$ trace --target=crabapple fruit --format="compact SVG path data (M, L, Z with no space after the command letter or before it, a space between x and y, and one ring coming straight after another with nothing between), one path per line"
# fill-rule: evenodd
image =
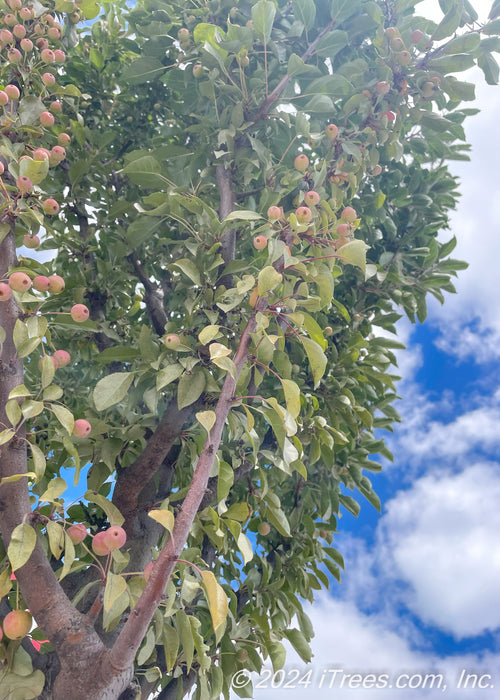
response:
M376 85L376 90L378 94L382 95L387 94L390 90L390 84L386 81L378 81Z
M80 438L86 437L90 434L91 430L91 424L87 420L83 419L79 419L74 422L73 433L76 437L82 437Z
M347 237L351 232L351 227L348 223L343 223L338 225L336 231L339 236L343 237Z
M410 36L410 40L412 44L418 44L423 40L425 35L424 34L421 30L417 29L413 30Z
M48 159L51 153L47 150L49 149L41 148L37 148L33 153L33 160L38 161L43 161Z
M102 539L103 543L107 546L110 551L122 548L121 547L125 544L127 537L125 530L119 526L111 526L106 530Z
M310 207L312 206L316 206L320 201L320 197L319 195L316 191L312 190L305 193L304 197L304 201L306 205Z
M22 272L15 272L10 275L8 284L12 290L20 292L26 291L31 288L32 283L30 277L26 274Z
M12 295L12 291L11 287L7 284L2 282L1 284L0 282L0 301L7 301Z
M377 176L381 174L382 172L382 166L379 164L378 164L374 166L372 170L372 175Z
M20 92L16 85L9 84L5 86L4 90L5 92L11 100L19 100L20 94Z
M0 106L4 106L9 102L9 98L6 92L2 90L0 92Z
M45 86L52 86L55 84L56 80L55 76L52 73L46 72L42 75L42 81Z
M20 43L21 49L26 53L33 51L34 46L32 41L31 40L27 38L23 38Z
M258 533L262 536L266 536L270 533L271 529L270 524L267 522L261 522L258 527Z
M86 527L81 523L75 523L68 528L67 533L73 544L77 544L83 541L86 537L88 533Z
M337 125L330 123L332 124L328 124L325 130L325 133L329 141L333 142L337 138L339 130L338 129Z
M34 278L32 283L35 290L42 292L45 292L49 290L50 281L48 277L40 275Z
M65 147L69 145L71 141L71 139L70 135L64 132L63 132L58 135L58 145Z
M193 76L196 78L201 78L204 74L204 70L202 65L200 64L195 64L193 68Z
M295 212L296 217L298 222L302 224L303 223L308 223L312 217L312 213L308 206L299 206Z
M32 622L32 616L27 610L13 610L6 615L2 623L4 635L11 640L18 640L23 638L27 635L31 628Z
M356 210L352 207L348 206L348 207L344 208L341 214L341 219L346 222L351 223L352 223L356 220L357 216Z
M44 63L54 63L55 59L55 56L54 51L48 48L44 48L41 52L41 58Z
M65 287L65 283L62 277L55 275L51 275L48 279L48 291L55 294L59 293L63 291Z
M99 556L104 556L110 553L110 550L104 542L105 531L101 531L94 536L92 540L92 551Z
M309 158L304 153L297 155L294 161L294 166L297 170L301 172L305 172L309 164Z
M54 199L50 198L42 202L42 209L46 215L56 215L59 210L59 205Z
M26 176L19 176L16 180L16 184L19 191L22 195L28 194L33 189L33 184L30 178Z
M267 214L268 218L272 220L277 220L281 218L283 214L282 209L282 208L275 205L268 207Z
M253 243L254 247L258 250L262 250L266 248L268 243L266 237L261 235L257 235L259 236L254 237Z
M23 242L24 246L30 249L34 249L39 247L40 243L40 238L36 235L33 236L29 234L26 234L23 238Z
M70 363L71 359L70 355L67 351L63 350L56 350L53 355L57 362L57 366L62 368L66 366Z
M167 348L174 350L178 348L181 342L179 336L176 334L168 334L163 340L164 343Z
M75 304L70 311L71 318L76 322L81 323L85 321L89 318L89 310L86 305L80 304Z
M53 126L54 122L54 115L47 111L45 111L40 114L40 121L41 125L45 127L49 127Z

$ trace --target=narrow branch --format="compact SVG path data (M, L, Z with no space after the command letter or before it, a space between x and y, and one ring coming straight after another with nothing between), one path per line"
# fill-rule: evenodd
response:
M144 301L146 305L147 310L156 333L161 337L164 333L164 329L168 319L163 304L163 295L158 285L151 282L136 254L137 253L133 253L126 257L131 263L138 278L144 287L145 291L145 297Z
M219 216L221 220L225 219L234 209L235 201L234 190L233 192L231 170L223 164L216 166L216 175L219 191L220 199ZM221 240L221 255L226 265L235 259L236 247L236 233L235 229L229 229L224 234ZM227 288L232 287L232 275L224 275L219 281L219 285L223 285Z
M278 100L286 87L292 79L291 76L286 75L282 79L270 94L268 95L255 115L251 117L252 121L256 122L263 118L267 115L268 110L271 105ZM319 42L324 36L330 32L335 23L335 19L332 19L328 25L323 29L308 47L301 57L302 61L305 63L311 58L314 53Z
M223 429L232 403L232 399L239 375L247 360L251 341L251 334L256 330L256 313L263 310L267 303L267 299L260 299L251 315L242 335L234 360L236 371L235 376L227 374L215 411L216 421L205 442L198 460L190 487L176 520L172 535L160 552L158 559L150 578L138 602L132 611L110 653L111 665L118 671L125 669L132 663L136 652L146 632L155 610L160 603L168 580L172 574L176 565L175 561L180 555L188 538L190 529L206 491L210 474L222 437Z

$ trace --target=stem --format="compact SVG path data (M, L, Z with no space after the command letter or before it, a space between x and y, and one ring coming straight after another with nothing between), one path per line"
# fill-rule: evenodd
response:
M267 300L261 300L254 309L242 334L234 360L236 376L227 375L215 410L216 420L204 444L196 466L191 484L181 509L176 519L172 535L161 550L148 582L141 596L124 625L114 645L110 651L110 662L115 671L122 671L132 664L137 650L143 639L155 610L160 603L168 580L172 574L176 563L188 538L191 527L207 488L209 477L222 437L223 430L232 402L237 381L243 367L247 360L252 339L251 335L256 329L256 314L264 309Z

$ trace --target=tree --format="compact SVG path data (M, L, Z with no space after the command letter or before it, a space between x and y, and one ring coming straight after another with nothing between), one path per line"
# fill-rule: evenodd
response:
M449 257L456 240L437 240L459 195L446 161L468 158L462 123L477 110L462 105L474 99L474 85L452 75L478 64L490 84L498 81L500 2L496 0L485 25L467 0L439 0L444 16L439 24L415 15L415 0L247 0L177 4L152 0L125 3L57 0L50 6L6 0L1 33L2 130L1 143L0 288L0 447L0 595L4 637L0 645L2 699L90 700L181 697L195 685L195 698L228 697L232 675L239 670L258 670L266 658L278 669L284 664L286 639L306 661L313 631L300 603L339 576L344 561L334 545L339 508L358 514L357 492L376 508L381 506L367 473L381 470L373 454L392 458L380 434L397 422L394 349L404 347L390 337L401 314L424 321L428 293L442 301L462 263ZM16 251L22 243L39 250L32 259ZM250 698L251 683L235 691Z

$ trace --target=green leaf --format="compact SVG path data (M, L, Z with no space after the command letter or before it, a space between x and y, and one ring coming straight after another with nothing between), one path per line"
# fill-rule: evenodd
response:
M322 57L326 57L333 59L337 53L347 46L349 40L347 32L339 30L333 30L324 35L317 44L316 53Z
M252 560L254 555L252 544L250 540L244 533L240 533L237 539L237 545L239 549L243 556L244 564L246 564Z
M431 36L431 40L438 41L442 40L451 35L458 29L461 19L461 10L458 3L453 5L451 9L446 14L437 27Z
M119 596L127 590L126 580L121 576L108 572L103 601L104 610L109 611Z
M327 363L327 359L321 347L314 341L308 338L300 338L306 352L312 372L315 385L317 387L325 371Z
M36 480L39 481L45 473L45 469L47 465L45 460L45 456L42 451L38 446L28 442L31 452L31 457L33 461L33 467L35 471L36 476Z
M295 17L297 19L308 29L313 27L316 17L316 8L314 0L292 0L292 4Z
M260 220L264 217L256 212L249 210L235 210L227 215L225 219L221 222L223 223L235 221L255 221Z
M252 6L251 11L254 29L261 40L266 44L268 43L270 39L276 12L276 7L275 3L268 0L258 0L258 2Z
M49 160L35 161L32 158L28 157L21 161L19 168L20 175L30 178L34 185L40 184L46 177L49 171ZM41 110L44 111L45 107Z
M286 650L283 644L279 642L270 642L265 646L268 652L270 657L274 673L282 669L285 663L286 659Z
M491 53L486 53L478 56L478 66L480 67L484 74L486 82L490 85L497 85L499 80L499 66L497 62Z
M72 413L65 407L57 404L52 404L51 409L59 422L66 430L70 436L72 434L74 425L74 417Z
M126 396L134 378L134 374L130 372L125 373L117 372L109 375L100 380L94 388L93 397L97 411L102 411L119 402Z
M124 518L116 507L116 506L103 496L94 491L89 490L84 494L84 498L89 501L95 503L104 511L107 516L111 526L120 526L124 523Z
M360 268L365 274L366 270L366 252L369 247L363 240L356 239L347 243L340 248L339 248L338 252L341 259L344 263L348 263Z
M312 72L315 72L315 67L307 64L296 54L292 53L289 58L288 63L287 72L290 77L294 77Z
M42 401L36 401L29 399L25 399L21 404L20 408L24 418L29 419L35 417L41 413L44 409L44 405Z
M13 572L22 567L29 559L36 545L37 538L35 529L26 523L21 523L14 528L8 548L7 553Z
M38 498L42 502L53 502L61 496L67 488L67 484L65 480L60 477L56 477L50 481L47 490Z
M203 345L207 344L219 335L219 325L209 325L204 328L200 332L198 336L199 342Z
M216 637L216 641L219 641L224 631L228 612L228 600L223 588L220 585L211 571L202 571L201 574L203 581L208 604Z
M166 386L177 379L182 373L183 373L184 369L181 364L175 363L161 369L158 373L156 381L156 390L160 391Z
M195 403L204 391L206 380L203 371L195 368L191 374L187 373L183 374L179 379L177 397L178 406L179 410Z
M268 291L271 291L282 282L282 276L273 266L266 266L259 272L258 279L258 292L259 296L265 296Z
M474 66L474 57L470 54L457 54L450 56L443 56L431 59L429 62L429 69L438 71L444 74L464 71Z
M160 74L165 73L166 70L162 63L156 58L152 56L145 56L136 59L123 70L121 77L124 81L134 85L146 82L160 76Z
M197 267L193 261L187 258L183 258L175 261L172 265L172 267L177 267L187 276L188 276L195 285L201 285L201 280L200 273Z
M186 671L188 674L191 668L194 655L194 642L192 629L187 614L182 610L177 610L175 616L175 623L181 642L184 654L186 666Z
M304 662L309 663L312 658L312 652L309 644L302 632L297 629L284 630L284 635L290 642L297 653Z

